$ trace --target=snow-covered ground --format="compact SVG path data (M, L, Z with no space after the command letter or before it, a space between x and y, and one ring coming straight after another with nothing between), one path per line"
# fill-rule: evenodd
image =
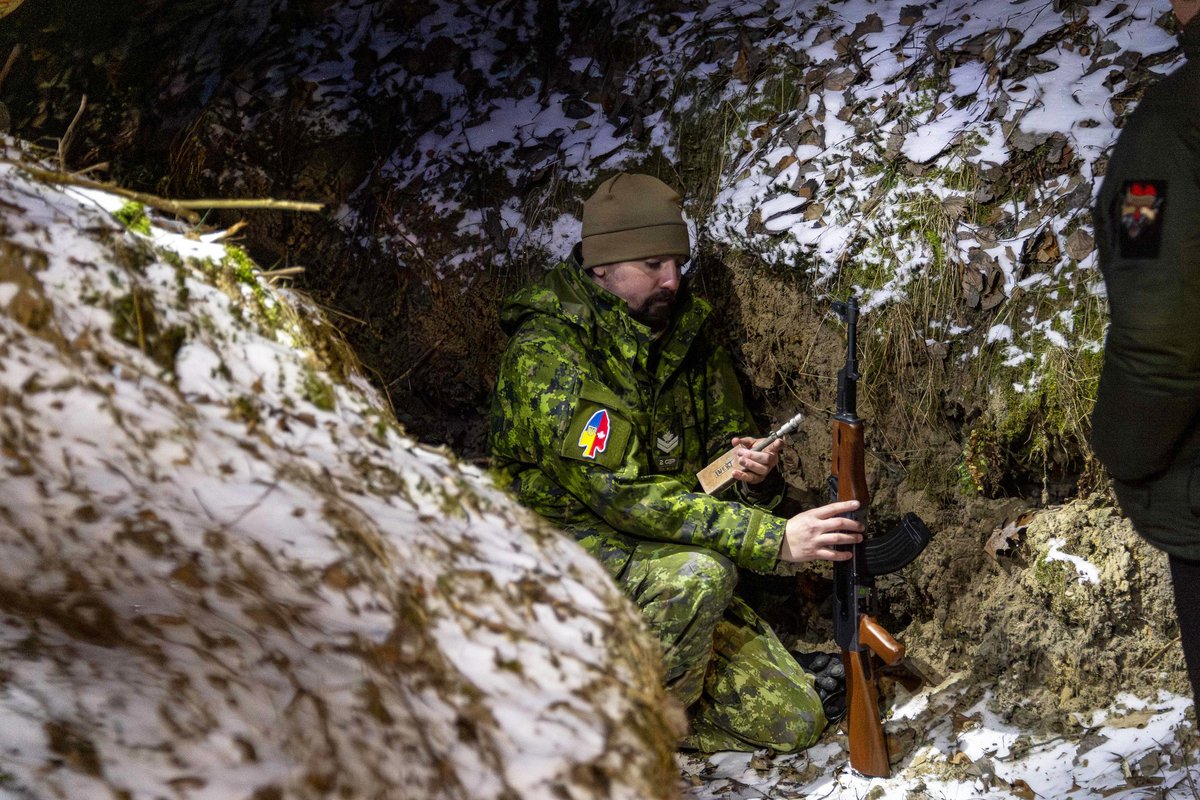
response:
M1081 800L1088 798L1196 798L1200 776L1194 737L1194 714L1185 714L1193 700L1163 692L1150 699L1122 693L1110 708L1078 717L1074 728L1060 734L1035 734L1004 723L989 707L986 698L969 705L959 703L964 682L957 676L899 702L886 726L892 736L902 736L910 754L894 763L891 778L868 778L852 772L846 762L843 735L796 756L724 753L708 757L681 755L686 797L698 800L733 798L895 800L963 800L967 798Z
M329 357L337 345L305 298L274 286L217 232L201 234L146 218L142 210L104 192L41 184L10 163L0 164L0 713L0 797L13 798L553 797L609 794L639 800L676 776L670 753L675 734L659 683L656 655L630 607L592 557L512 503L479 470L406 437L365 382ZM9 141L5 153L20 160L20 147Z

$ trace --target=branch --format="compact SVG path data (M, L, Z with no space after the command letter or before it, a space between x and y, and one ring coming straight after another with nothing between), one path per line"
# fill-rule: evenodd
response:
M193 223L197 223L201 220L199 214L172 201L152 195L133 191L102 182L63 172L56 172L33 167L25 163L7 159L0 159L0 163L10 164L24 171L36 179L52 183L71 185L98 190L124 197L185 219Z
M85 93L81 98L79 108L58 144L58 161L60 171L66 172L66 156L75 132L76 127L83 115L87 107L87 97Z
M268 199L198 199L172 201L181 208L194 209L273 209L306 212L319 212L324 208L324 204L311 202Z
M26 172L36 179L48 182L78 186L106 192L127 198L196 223L200 222L200 215L192 209L272 209L307 212L319 212L325 204L309 202L267 199L244 199L238 200L218 199L172 200L149 194L130 190L108 183L89 179L76 174L61 171L57 172L42 169L11 159L0 158L0 163L10 164Z

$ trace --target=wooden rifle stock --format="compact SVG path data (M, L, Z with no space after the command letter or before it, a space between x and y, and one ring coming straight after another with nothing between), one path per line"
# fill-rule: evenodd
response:
M875 677L870 661L871 652L889 666L897 665L904 657L904 647L870 616L860 615L859 640L867 648L860 651L843 651L843 661L845 665L848 703L848 732L850 761L852 768L864 775L875 777L888 777L890 773L889 756L879 708L878 693Z
M843 662L845 666L848 708L848 732L850 763L852 768L863 775L875 777L887 777L890 773L890 768L886 741L879 712L877 690L867 651L843 651Z

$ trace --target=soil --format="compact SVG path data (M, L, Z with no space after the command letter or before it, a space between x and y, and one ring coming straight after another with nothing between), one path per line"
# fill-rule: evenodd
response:
M864 351L859 412L867 421L868 483L872 493L872 534L884 533L904 512L916 512L936 534L926 551L904 571L878 580L879 618L906 645L911 656L933 674L967 673L975 698L992 689L993 709L1012 722L1035 729L1061 730L1073 712L1104 707L1120 692L1188 691L1166 558L1136 535L1106 491L1049 505L1037 489L1025 497L985 497L937 482L913 465L953 461L961 451L961 414L946 411L918 416L909 388L941 376L953 397L955 376L922 355L893 359L884 377L890 388L882 390L866 365L879 362L869 314L859 322ZM710 265L698 287L723 300L718 316L727 331L745 331L732 346L747 377L747 387L762 409L764 429L806 407L810 412L800 434L789 438L783 455L793 509L824 502L829 461L829 418L834 406L837 373L845 356L844 328L828 310L828 300L785 275ZM829 570L811 569L794 578L748 576L741 589L786 639L805 649L832 647L829 618ZM1070 562L1050 557L1053 550L1076 556L1094 567L1097 579L1092 582Z

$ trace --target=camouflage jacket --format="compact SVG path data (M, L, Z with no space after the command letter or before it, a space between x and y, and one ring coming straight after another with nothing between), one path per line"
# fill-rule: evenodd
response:
M701 492L694 474L716 455L729 449L731 436L750 434L753 425L726 350L710 343L702 327L711 310L706 303L683 292L671 326L659 337L629 315L624 301L595 284L580 269L566 263L552 270L541 283L518 292L506 301L501 319L510 339L499 369L491 419L490 443L496 477L523 503L573 535L616 575L640 540L659 540L712 548L745 568L770 572L776 564L786 522L769 514L769 504L752 505L738 485L736 499L717 499Z

